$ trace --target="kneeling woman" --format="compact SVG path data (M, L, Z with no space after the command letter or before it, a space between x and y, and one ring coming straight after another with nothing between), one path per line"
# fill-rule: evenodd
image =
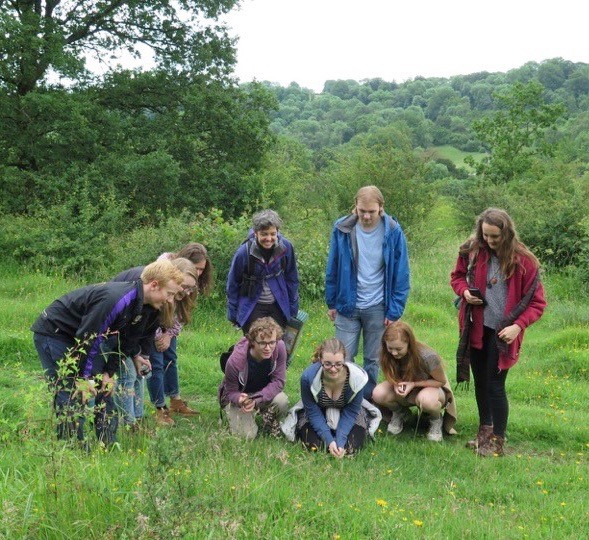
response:
M402 433L404 420L408 417L410 406L417 406L420 411L428 414L431 423L426 437L433 441L442 441L442 428L449 434L455 434L453 427L456 421L456 409L453 395L439 356L435 351L424 344L417 341L411 327L404 322L396 321L388 326L383 334L380 358L381 367L386 380L375 387L373 394L374 403L390 409L392 413L392 418L388 426L388 432L394 435ZM441 412L445 408L443 418Z
M301 377L301 393L302 401L292 409L282 428L287 437L292 440L296 437L309 449L324 447L333 457L340 458L347 454L353 454L363 446L367 432L373 436L381 419L380 411L370 403L363 399L363 389L368 381L368 376L365 371L354 363L345 362L345 348L342 342L337 339L327 339L316 350L313 359L314 363L305 370Z

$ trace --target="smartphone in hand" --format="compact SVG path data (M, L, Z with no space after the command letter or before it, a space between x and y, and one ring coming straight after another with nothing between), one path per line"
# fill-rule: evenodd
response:
M479 288L469 287L468 290L471 295L482 300L483 302L483 306L485 306L486 302Z

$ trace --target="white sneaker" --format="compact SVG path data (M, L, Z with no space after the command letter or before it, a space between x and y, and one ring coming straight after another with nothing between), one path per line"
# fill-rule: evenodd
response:
M430 420L430 426L426 436L428 440L436 442L441 442L443 439L442 431L443 421L443 417L438 417L440 418Z
M392 412L392 417L387 427L387 431L393 435L397 435L401 433L403 429L404 422L408 417L408 410L404 409L394 410Z

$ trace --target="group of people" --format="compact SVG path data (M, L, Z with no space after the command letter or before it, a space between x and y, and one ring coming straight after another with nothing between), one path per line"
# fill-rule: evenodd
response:
M399 435L414 406L429 419L428 440L441 442L444 433L455 434L456 404L441 357L431 348L417 340L413 329L402 318L411 286L406 238L399 223L384 211L384 196L376 186L365 186L357 191L350 214L337 220L332 230L325 280L327 314L335 327L334 335L318 345L311 363L300 376L300 399L292 408L284 391L288 365L283 333L299 311L298 274L294 247L281 233L282 221L274 210L262 210L253 216L251 231L233 256L226 286L228 320L244 333L227 358L217 397L233 434L252 440L261 432L300 441L307 449L323 449L336 458L356 453L376 431L383 417L388 417L387 433ZM88 286L60 297L43 312L32 328L41 363L54 390L54 405L58 418L58 437L84 436L81 408L93 399L96 434L106 445L114 440L119 416L133 429L143 418L143 384L145 378L158 423L171 426L173 414L199 414L180 398L177 367L176 340L184 324L188 323L198 295L211 289L211 265L204 245L192 243L174 253L166 253L149 265L126 270L109 283ZM539 276L539 262L517 236L512 220L504 210L489 208L478 217L472 236L461 246L450 284L459 298L458 382L467 380L472 369L479 420L478 434L466 444L480 456L503 455L508 412L505 383L508 370L516 364L525 328L540 317L546 304ZM355 363L362 335L363 367Z

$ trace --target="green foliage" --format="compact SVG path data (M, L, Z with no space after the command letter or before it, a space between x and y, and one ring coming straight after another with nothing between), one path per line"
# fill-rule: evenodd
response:
M32 268L41 269L47 272L55 270L63 274L80 273L90 276L99 275L111 265L112 255L110 248L111 239L121 234L120 222L125 209L112 193L95 193L87 181L74 189L69 199L62 204L40 209L30 216L3 216L0 239L1 250L19 261L28 263Z
M505 93L497 93L495 96L501 107L498 111L473 123L473 129L478 137L490 151L490 155L481 162L476 164L471 158L469 164L475 167L477 173L492 183L505 183L525 173L530 167L533 155L550 155L550 149L545 143L546 130L553 128L559 117L563 115L565 109L562 104L548 104L543 96L544 87L538 82L532 81L526 84L517 83Z
M19 0L12 2L0 2L0 55L3 59L0 69L0 86L9 93L24 96L42 83L50 67L59 74L74 78L83 73L84 53L91 51L106 54L114 54L125 49L137 58L140 54L137 46L146 45L152 49L156 60L164 69L184 70L190 73L210 73L215 76L226 75L234 60L233 46L223 27L211 22L235 6L236 0L182 0L172 4L166 0L132 1L77 2L70 0L39 2Z
M490 206L503 208L511 215L522 239L534 252L543 263L561 268L574 265L586 276L589 269L588 245L589 179L587 175L579 178L575 166L556 162L552 160L534 160L527 175L518 181L513 181L505 185L499 185L475 179L468 180L456 198L460 221L465 228L471 228L477 215Z
M318 198L322 198L324 208L328 209L332 217L348 213L352 207L354 194L362 186L372 184L380 187L385 199L385 211L398 218L404 229L409 230L413 224L417 224L425 218L431 206L435 193L424 180L426 173L425 160L412 151L407 132L399 129L390 129L384 128L373 133L356 138L338 155L336 160L323 172L320 183L317 187Z

